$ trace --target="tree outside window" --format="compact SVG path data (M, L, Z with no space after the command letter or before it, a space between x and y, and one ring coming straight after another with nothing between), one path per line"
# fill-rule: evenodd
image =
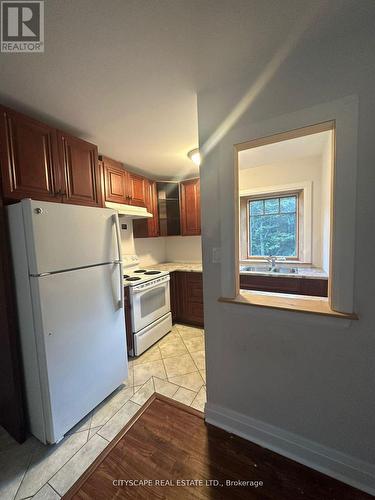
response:
M276 256L291 257L298 258L298 253L297 249L298 241L298 195L276 196L275 197L249 200L248 204L249 222L249 239L248 243L249 253L249 257L262 257L271 255Z

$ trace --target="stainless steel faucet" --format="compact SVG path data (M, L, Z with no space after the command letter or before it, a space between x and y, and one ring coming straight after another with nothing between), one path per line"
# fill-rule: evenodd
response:
M284 257L280 257L269 255L271 256L266 257L266 259L270 264L272 268L275 268L278 260L280 261L278 262L285 262L286 260L286 258Z
M277 257L270 255L271 256L266 257L266 259L270 264L273 269L276 265L276 263Z

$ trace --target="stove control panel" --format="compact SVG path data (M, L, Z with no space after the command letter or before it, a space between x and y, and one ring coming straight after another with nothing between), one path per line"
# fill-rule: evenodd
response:
M170 280L169 273L168 275L158 278L147 281L138 285L132 286L131 290L131 294L133 292L143 291L154 287Z

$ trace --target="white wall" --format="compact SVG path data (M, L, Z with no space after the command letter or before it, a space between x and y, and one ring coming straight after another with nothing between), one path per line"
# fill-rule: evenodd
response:
M166 261L165 238L133 238L133 226L132 219L125 217L120 217L120 224L127 224L127 230L121 229L122 243L122 251L126 254L137 254L140 260L141 265L147 266Z
M201 236L176 236L152 238L133 238L133 230L132 219L125 217L120 217L120 224L127 224L127 229L121 229L122 245L122 251L126 254L137 254L140 260L140 264L146 266L150 266L154 264L165 262L201 262L202 258L201 249Z
M202 262L201 236L172 236L167 238L166 239L166 261L179 262Z
M264 165L247 169L242 167L240 162L239 179L239 189L244 190L253 188L264 187L278 186L308 181L312 182L313 203L312 212L312 264L317 267L322 267L322 247L323 243L322 232L321 197L323 164L321 156L315 156L306 158L292 159L287 162L269 165Z
M329 320L303 314L220 303L217 299L222 288L221 265L212 263L212 249L221 245L221 231L231 233L231 227L221 227L220 222L223 196L230 196L231 186L224 186L218 172L222 153L220 145L211 152L201 167L202 224L208 408L217 408L221 414L233 415L230 420L233 431L246 434L250 427L267 428L305 444L304 448L294 447L296 458L303 461L303 454L309 448L321 451L313 456L312 465L375 492L375 428L374 424L375 406L374 390L375 372L375 331L374 324L375 268L369 264L373 259L375 237L373 213L375 177L374 119L375 113L375 40L373 32L363 30L356 33L350 32L344 37L302 42L275 74L271 82L262 89L255 101L238 122L240 127L357 93L360 101L359 114L355 278L354 298L359 320L348 324L340 320ZM250 74L240 81L198 95L199 136L201 148L259 75ZM267 434L263 440L270 447L276 434ZM280 453L288 453L290 441L279 446Z

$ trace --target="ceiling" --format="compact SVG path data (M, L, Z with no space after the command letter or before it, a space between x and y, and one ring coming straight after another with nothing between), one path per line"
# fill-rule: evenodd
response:
M348 36L351 32L373 27L375 3L371 0L313 0L282 0L282 10L279 0L46 0L45 5L45 52L41 54L0 54L0 102L37 117L98 144L99 151L157 178L182 178L197 174L198 170L185 154L198 145L198 130L196 97L198 92L251 72L256 76L287 35L310 9L317 9L318 22L312 22L303 36L303 41L335 36Z
M315 156L321 157L331 137L331 131L326 131L318 133L282 141L249 149L239 152L238 159L239 170L243 170L268 165L285 164L285 162L292 160Z

